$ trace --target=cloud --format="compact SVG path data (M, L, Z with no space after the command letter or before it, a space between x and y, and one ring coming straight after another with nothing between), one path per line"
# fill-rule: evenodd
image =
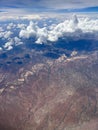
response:
M13 49L14 46L17 46L24 43L21 41L22 40L17 37L12 37L14 38L10 38L3 46L4 49L9 50Z
M0 21L13 20L40 20L41 18L39 14L32 13L31 11L26 11L25 9L21 9L13 8L15 9L11 8L1 8L0 17Z
M21 29L25 29L26 28L26 24L17 24L17 28Z
M9 23L7 27L8 30L10 30L16 27L17 26L13 23Z
M32 20L29 24L28 24L22 20L14 22L8 23L7 23L1 27L0 28L0 36L2 43L0 47L6 49L4 50L9 50L14 49L12 48L21 44L25 43L25 39L30 39L36 43L36 44L40 44L55 43L60 39L64 39L67 40L70 38L74 39L72 40L83 39L94 39L98 40L98 18L93 15L89 16L83 15L74 15L70 18L67 16L64 21L62 20L58 20L58 23L52 22L51 24L44 26L44 22L47 22L47 19L38 22ZM41 27L39 23L41 22L42 25L42 23L43 21L43 27L41 24ZM6 26L7 28L9 30L6 30ZM49 21L49 18L48 19ZM17 23L18 22L20 23Z
M76 30L77 32L79 28L78 27L78 23L79 23L78 19L76 15L73 15L72 19L70 20L65 20L65 21L60 23L53 27L52 26L52 30L50 30L48 36L48 40L54 42L58 40L58 38L69 35L69 36L74 33L76 33Z
M34 15L30 14L32 15L28 14L23 16L22 15L21 19L34 20L32 19L40 20L42 18L37 14L32 14Z
M47 42L48 34L48 29L47 31L46 27L42 28L38 28L37 31L36 35L37 39L36 43L40 44L45 43Z
M0 38L7 39L9 39L13 33L10 31L6 31L2 30L4 31L0 32Z
M30 21L29 27L28 25L27 28L20 31L19 36L21 38L28 38L26 39L32 38L36 38L36 40L37 38L36 43L41 44L44 42L46 42L48 37L48 29L47 31L46 27L42 28L38 27L34 22Z
M17 37L14 37L13 40L15 46L22 44L24 43L21 41L22 40Z
M36 35L36 34L38 27L36 24L31 21L30 22L29 26L25 29L20 31L19 36L21 38L26 38L35 37Z
M4 32L4 38L6 39L10 38L10 37L13 33L11 31L8 31Z
M0 6L3 8L8 8L21 9L33 12L48 11L62 9L71 9L84 8L98 6L98 1L96 0L74 0L76 1L70 0L20 0L22 1L18 0L1 0L0 2Z
M4 49L9 50L13 49L13 45L12 47L13 43L13 40L9 40L11 41L6 42L4 46L3 45Z
M60 9L71 9L84 8L96 6L98 6L98 1L94 0L74 0L76 1L70 0L54 0L56 1L51 0L47 1L45 0L41 0L40 3L42 5L46 6L47 8Z
M90 34L88 36L88 38L94 38L98 39L97 36L98 38L98 19L93 19L86 17L80 17L78 18L75 14L74 16L73 14L72 19L67 19L63 22L60 23L56 25L51 25L49 29L49 27L45 27L41 28L37 25L31 21L29 25L28 24L27 28L20 31L19 36L21 38L25 38L29 39L30 38L34 38L37 40L34 42L40 44L50 42L55 42L60 38L64 38L71 37L76 38L74 37L79 38L87 38L86 35L86 34Z

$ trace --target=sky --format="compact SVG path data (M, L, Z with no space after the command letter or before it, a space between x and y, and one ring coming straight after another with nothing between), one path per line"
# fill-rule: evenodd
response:
M51 12L63 13L68 12L98 12L98 0L0 0L0 12L4 12L13 13L11 12L24 13L22 12L27 13L25 12L33 13L48 12L48 13Z
M0 51L5 50L10 50L14 48L16 46L25 43L25 39L30 40L28 39L33 39L33 41L37 44L46 44L49 42L53 43L57 42L60 38L68 38L69 36L76 40L76 39L87 38L97 39L98 41L98 14L97 16L98 10L98 0L47 0L0 0L0 38L1 42Z

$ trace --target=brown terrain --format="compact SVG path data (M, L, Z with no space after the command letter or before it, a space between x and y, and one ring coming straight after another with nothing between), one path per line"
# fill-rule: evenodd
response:
M37 56L33 57L32 61L30 58L32 58L29 54L21 62L19 57L14 58L14 60L12 55L9 59L5 55L4 65L1 64L0 73L0 130L98 130L98 52L93 52L95 53L84 55L78 55L67 58L65 55L62 56L57 59L53 60L45 58L40 61L39 59L36 59ZM12 58L14 63L8 60ZM40 60L43 57L39 56ZM24 64L21 63L24 62Z

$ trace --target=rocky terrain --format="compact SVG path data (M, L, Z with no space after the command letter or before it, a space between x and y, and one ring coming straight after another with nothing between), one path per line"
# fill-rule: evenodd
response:
M69 57L64 54L58 57L53 57L53 59L48 57L51 52L45 52L49 54L47 57L42 55L41 51L37 51L26 49L19 49L13 50L15 51L4 52L0 54L0 130L98 130L98 51L93 51L89 53L80 53L79 55L77 51L72 52Z

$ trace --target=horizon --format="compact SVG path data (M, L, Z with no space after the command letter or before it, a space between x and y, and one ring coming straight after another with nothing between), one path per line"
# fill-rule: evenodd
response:
M93 12L97 13L98 11L98 2L95 0L89 0L91 1L87 0L86 1L84 0L75 0L73 3L73 0L59 0L51 1L53 0L48 1L44 0L20 0L22 1L16 0L1 0L0 3L0 15L4 14L11 15L11 14L19 16L24 15L34 14L38 15L43 14L52 14L56 13L56 14L73 13L89 13Z

